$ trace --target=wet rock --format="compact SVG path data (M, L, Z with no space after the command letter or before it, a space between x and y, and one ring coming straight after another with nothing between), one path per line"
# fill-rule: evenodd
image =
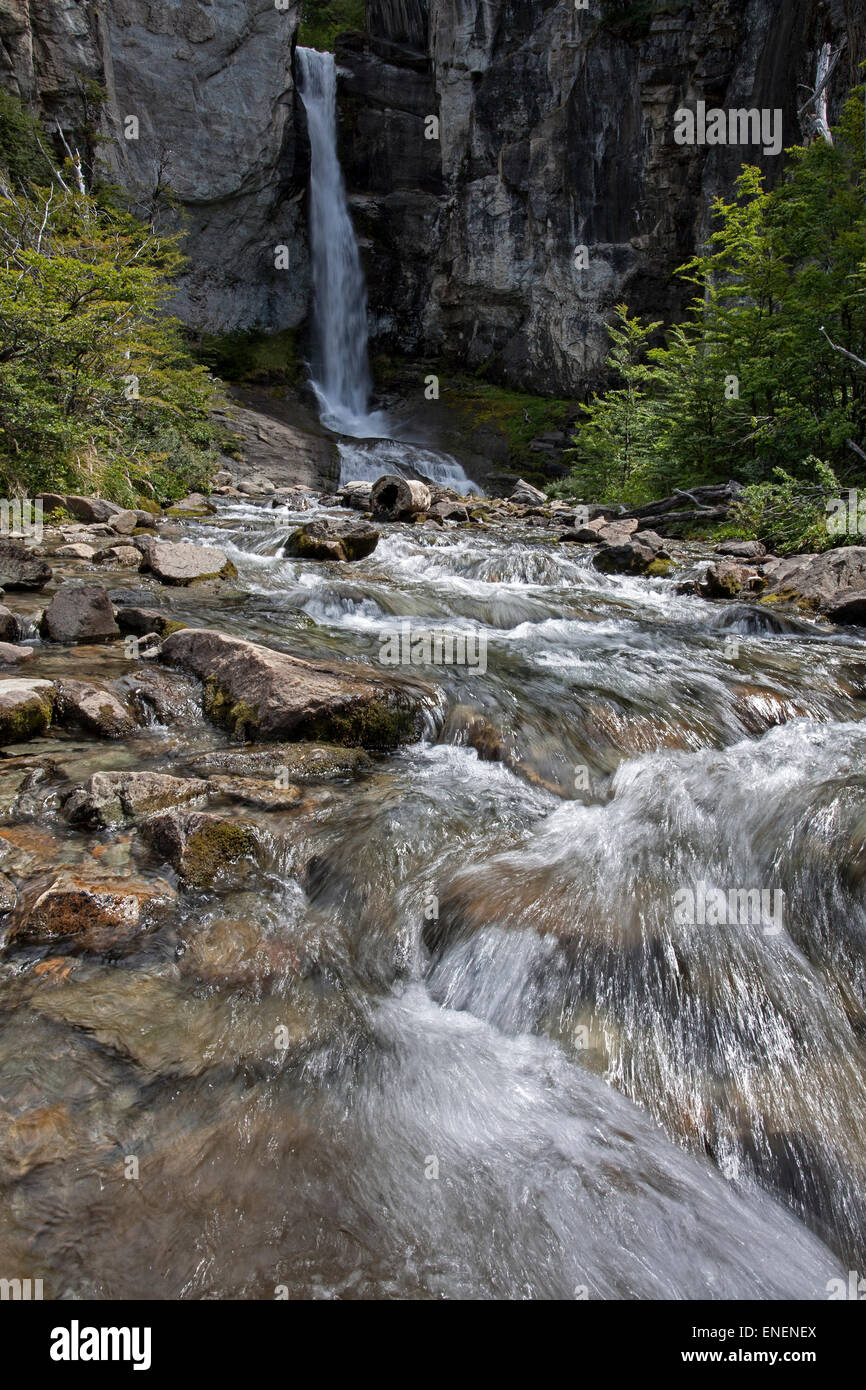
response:
M65 726L81 726L101 738L115 739L127 737L135 731L136 724L131 715L114 693L102 687L65 678L55 683L57 692L54 710L54 721Z
M181 724L199 725L201 720L200 684L175 672L138 667L134 673L122 677L116 684L116 689L132 706L141 722L176 727Z
M341 1001L329 1008L310 990L300 985L287 997L247 1001L192 995L176 984L142 972L114 968L83 979L72 979L58 986L47 982L31 992L31 1007L44 1016L83 1030L103 1044L130 1059L146 1075L200 1076L212 1067L251 1063L279 1065L299 1057L328 1038L334 1027L334 1014Z
M807 609L825 611L842 593L866 589L866 546L849 546L837 548L821 554L803 554L768 560L763 564L763 573L766 583L765 601L788 599Z
M4 873L0 872L0 916L4 916L11 912L15 907L17 899L17 891L14 884Z
M35 650L31 647L13 644L0 641L0 663L9 666L18 666L32 659Z
M168 509L168 516L189 515L211 515L215 513L216 509L207 496L201 493L192 493L173 503Z
M760 541L740 540L727 540L715 547L715 554L745 561L756 561L764 558L767 554L766 548Z
M836 595L827 605L824 611L831 622L841 625L866 626L866 585L864 588L844 590Z
M105 828L138 822L160 811L181 806L202 798L208 792L208 783L202 779L181 778L162 773L117 771L94 773L85 786L76 787L63 804L63 814L70 823L97 828Z
M433 504L429 511L429 515L439 520L444 521L469 522L469 512L465 505L450 501L441 501Z
M93 561L97 553L95 547L79 542L73 542L59 547L54 553L55 558L63 558L76 559L84 561Z
M703 581L699 585L699 592L702 597L709 599L732 599L744 592L754 591L761 581L757 571L733 561L723 561L709 565Z
M244 739L306 739L372 748L389 748L417 737L423 726L424 705L432 701L433 690L411 679L400 682L370 666L307 661L210 629L189 629L169 635L163 646L163 661L191 672L204 681L204 708L209 717Z
M370 555L376 548L380 535L379 531L369 524L328 517L307 523L291 534L285 543L284 554L288 557L324 561L358 561Z
M113 545L99 551L94 558L96 563L111 563L136 570L141 569L144 563L144 555L138 547L131 545Z
M0 641L9 644L19 643L24 636L25 626L21 619L4 606L0 604Z
M112 531L119 535L131 535L140 524L139 513L135 510L125 509L116 513L110 518L109 523Z
M174 585L186 585L209 578L234 576L237 571L224 552L214 547L200 546L185 542L164 542L149 546L145 557L146 565L162 583Z
M171 865L187 887L208 890L241 886L266 864L271 852L266 835L255 822L206 812L170 810L151 817L142 825L142 834L155 851Z
M643 575L650 577L662 577L668 573L670 568L670 557L661 547L661 539L656 538L660 544L644 543L643 538L636 536L633 540L615 544L604 544L594 558L594 567L604 573L619 573Z
M548 502L546 494L521 478L517 482L508 499L514 503L529 505L542 505Z
M182 973L213 984L234 988L255 986L271 978L298 970L299 961L295 949L287 943L268 936L262 926L250 917L213 917L185 944L180 963Z
M66 581L59 588L44 611L39 630L50 641L67 644L78 644L110 641L120 636L107 590L100 585L83 583L78 581Z
M340 505L360 511L370 510L371 504L372 482L362 481L354 481L344 485L340 490L338 497Z
M52 682L38 679L9 678L0 681L0 743L12 743L24 741L43 733L50 723L55 696L55 688Z
M146 880L126 874L120 876L95 868L62 869L40 890L31 890L19 903L10 921L8 943L43 944L69 939L81 950L105 951L124 946L141 933L157 923L159 916L175 901L175 890L163 879Z
M190 765L200 776L214 779L223 775L260 779L264 777L279 778L280 785L285 786L290 783L311 784L354 778L361 772L373 767L373 761L363 749L312 743L283 744L240 750L222 750L196 758Z
M118 607L115 611L115 617L120 631L125 634L130 634L142 637L152 632L162 637L173 631L181 630L186 624L174 621L170 615L159 609L143 608L130 605Z
M31 553L25 546L6 538L0 538L0 586L5 590L41 590L50 581L53 572L45 560Z
M260 809L275 811L293 809L302 798L302 791L296 786L280 787L273 780L255 778L224 776L217 776L208 779L208 789L210 794Z
M431 493L427 485L419 481L406 479L399 475L383 475L372 486L370 504L373 513L391 520L411 517L428 511L431 505Z

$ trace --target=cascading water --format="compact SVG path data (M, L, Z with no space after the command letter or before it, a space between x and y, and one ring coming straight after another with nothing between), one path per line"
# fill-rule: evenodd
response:
M366 313L366 291L357 244L349 215L336 144L336 66L333 54L300 47L296 50L301 96L306 113L311 149L310 197L310 236L314 300L315 372L312 383L320 403L323 421L342 431L353 432L353 427L366 418L370 386Z
M464 493L480 491L456 460L446 453L393 439L385 413L368 411L371 382L368 359L366 286L348 208L336 142L336 66L333 54L300 47L296 51L300 95L306 112L311 150L310 199L310 237L313 285L314 373L311 383L318 399L322 424L347 438L340 440L341 482L372 480L392 472L422 477Z

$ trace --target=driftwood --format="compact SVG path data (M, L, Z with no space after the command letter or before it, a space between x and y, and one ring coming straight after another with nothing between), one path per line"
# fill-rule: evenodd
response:
M394 520L399 517L416 515L429 510L431 503L430 487L419 481L404 478L398 475L383 475L373 485L370 497L370 503L372 511Z
M697 514L720 507L726 507L741 490L741 485L732 480L725 484L717 485L703 485L687 491L677 489L671 496L629 511L626 516L640 519L661 516L681 510L684 501L691 502Z
M726 505L718 507L666 513L657 521L653 518L644 518L639 521L638 534L643 530L653 530L664 536L672 528L678 528L693 525L718 524L728 520L729 509Z

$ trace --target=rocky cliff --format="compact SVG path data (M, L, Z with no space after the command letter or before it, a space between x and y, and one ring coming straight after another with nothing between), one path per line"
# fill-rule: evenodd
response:
M824 41L849 41L830 88L833 109L856 80L856 62L866 54L862 0L725 0L696 4L590 0L588 10L558 0L369 0L367 37L347 37L337 49L344 67L342 152L355 218L366 247L373 340L394 351L440 353L534 391L579 391L595 378L606 351L605 316L624 297L633 308L667 318L679 312L687 296L672 274L688 258L706 230L711 195L729 189L743 160L760 163L772 178L783 162L755 148L677 145L674 114L681 107L781 109L784 146L801 140L799 83L814 83L817 55Z
M278 9L271 0L0 0L0 81L66 134L67 142L131 193L140 211L187 230L189 265L174 306L183 319L212 333L256 326L275 329L296 324L306 313L308 290L304 197L306 170L296 171L296 142L291 56L300 10L299 0ZM289 246L290 271L276 269L274 247Z
M341 154L368 276L373 346L404 355L442 355L534 392L577 393L596 381L607 346L605 323L612 305L625 298L635 310L671 319L688 297L672 274L705 235L710 196L730 187L743 158L762 164L772 178L783 161L758 149L675 143L675 112L685 105L782 111L785 145L803 137L796 112L824 41L849 43L830 85L831 114L855 80L866 46L864 0L720 0L699 4L654 0L589 0L588 10L562 0L368 0L366 34L346 35L337 47L341 68ZM0 0L0 81L18 92L133 194L141 210L187 226L190 263L175 307L190 324L207 331L295 327L307 314L309 293L305 198L308 153L302 108L295 99L291 61L301 0L188 0ZM287 246L289 270L275 268L274 247ZM138 118L138 139L126 139L128 116Z

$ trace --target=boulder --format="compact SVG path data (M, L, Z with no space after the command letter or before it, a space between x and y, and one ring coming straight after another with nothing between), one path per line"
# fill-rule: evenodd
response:
M64 497L63 506L67 512L85 523L107 523L124 510L116 504L100 498L90 498L79 495L68 495Z
M699 585L699 592L702 597L709 599L732 599L742 592L755 589L759 580L757 571L732 561L710 564L703 581Z
M0 641L7 643L17 643L23 638L25 629L24 624L20 618L5 606L0 605Z
M763 559L767 554L766 548L759 540L727 540L715 547L715 554L744 561L754 562Z
M185 624L174 621L168 614L161 610L130 605L118 607L115 611L115 617L121 633L142 636L153 633L162 636L170 632L183 628Z
M190 494L172 504L168 509L168 515L175 515L183 513L203 514L207 515L214 514L216 509L207 496L199 492Z
M468 522L470 513L464 504L446 500L434 503L429 510L429 515L443 521Z
M510 502L526 505L540 505L548 503L548 499L545 493L527 482L521 478L517 482L509 498Z
M361 511L369 510L371 506L371 496L373 483L368 481L354 481L346 484L340 489L339 498L339 505Z
M147 548L145 556L145 567L151 570L161 582L172 585L184 585L210 578L234 576L236 569L223 552L215 547L201 546L185 542L176 543L164 542L159 544L153 543Z
M0 640L0 664L16 666L24 663L33 658L34 652L33 647L11 644Z
M42 557L33 555L25 546L4 537L0 539L0 587L7 590L42 590L52 577L52 570Z
M98 643L112 640L120 636L107 590L100 585L75 581L66 581L59 588L44 611L40 625L41 635L51 641L67 644Z
M56 683L56 697L54 711L54 720L65 726L82 726L89 732L103 738L114 739L126 737L135 731L136 724L129 712L114 693L104 688L91 684L63 678Z
M112 531L120 535L131 535L140 524L139 514L136 510L124 509L111 516L109 523Z
M423 482L407 479L397 475L383 475L371 487L370 505L372 512L390 520L396 520L417 515L428 511L431 505L431 496L429 487Z
M841 625L866 626L866 585L864 588L844 590L837 594L824 610L829 620L834 623Z
M112 545L98 552L94 558L97 563L112 563L130 569L140 570L145 563L142 549L128 543L127 545Z
M63 816L72 824L98 828L108 828L137 822L164 810L176 808L202 798L208 792L208 783L202 779L177 777L149 771L135 772L120 771L94 773L86 784L75 788L63 803Z
M0 743L11 743L24 741L44 732L50 724L55 696L55 686L50 680L11 678L0 680Z
M614 544L604 543L594 558L594 566L602 573L621 573L636 574L651 577L662 577L668 573L671 563L669 555L661 547L661 542L659 537L659 545L643 544L643 538L636 537L632 540Z
M372 525L340 518L328 517L307 523L291 534L285 544L284 553L287 557L321 561L358 561L370 555L376 547L381 534Z
M74 542L59 547L54 553L55 558L66 558L87 561L93 560L97 553L95 548L84 543Z
M281 787L273 779L225 776L218 776L208 779L208 791L212 796L269 811L293 810L302 799L303 794L299 788L292 785Z
M766 561L762 568L768 594L775 598L788 598L811 610L826 611L842 594L866 588L866 546L848 546L838 548L819 554L800 554Z
M200 811L182 811L174 809L151 816L142 825L142 834L157 854L166 859L188 888L211 890L218 886L229 889L243 886L266 865L270 852L265 832L253 821Z
M418 737L424 723L424 707L432 702L433 690L414 679L401 682L368 666L305 660L211 629L185 629L170 635L163 644L163 661L193 673L204 682L204 708L209 717L243 739L306 739L373 748L389 748Z
M164 879L147 880L131 875L118 875L88 867L61 870L39 889L32 891L18 903L10 923L8 940L24 944L44 944L70 939L78 949L107 951L121 947L158 921L158 917L175 901L175 891Z

